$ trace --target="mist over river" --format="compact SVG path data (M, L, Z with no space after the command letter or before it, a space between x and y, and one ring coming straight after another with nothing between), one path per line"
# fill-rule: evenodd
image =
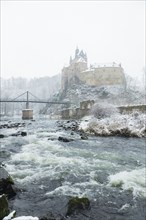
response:
M64 130L58 126L57 121L41 118L34 121L25 121L24 127L12 128L4 128L0 129L0 133L4 135L0 140L0 162L5 164L5 168L13 178L18 192L14 199L9 200L10 209L17 211L17 216L26 215L36 216L40 217L45 216L52 216L52 219L70 219L85 220L89 219L100 220L144 220L146 212L146 201L145 158L145 138L105 137L96 137L90 134L87 140L83 140L78 132L73 132L69 130ZM82 210L68 217L64 217L66 211L69 198L77 196L80 197L87 197L90 201L91 206L89 210ZM58 136L74 139L69 142L62 142L58 140ZM28 136L11 136L19 131L26 131ZM8 120L12 121L10 123L21 121L17 119L10 119L1 120L1 124L8 123Z

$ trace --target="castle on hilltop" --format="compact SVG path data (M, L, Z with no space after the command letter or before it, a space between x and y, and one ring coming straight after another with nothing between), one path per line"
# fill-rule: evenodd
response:
M87 54L81 50L81 51L77 48L76 47L74 59L70 58L69 66L65 67L64 66L62 70L61 81L61 85L62 91L64 91L72 85L75 84L83 83L92 86L114 86L116 85L121 86L125 86L125 78L124 71L120 63L119 65L115 63L114 62L110 64L90 65L90 68L88 68L87 61Z

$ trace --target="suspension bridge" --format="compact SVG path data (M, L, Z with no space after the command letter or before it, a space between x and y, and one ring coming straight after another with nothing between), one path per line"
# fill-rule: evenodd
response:
M35 103L46 104L45 108L42 111L42 113L45 113L51 104L52 105L57 104L62 105L66 105L66 107L69 107L71 103L70 102L66 102L54 101L42 100L37 97L30 92L28 91L25 92L16 97L12 99L0 99L0 103L26 103L25 107L26 108L22 110L22 119L32 119L33 117L33 111L34 110L30 109L30 103ZM33 99L31 98L30 100L30 97L33 97ZM25 95L25 100L24 98Z

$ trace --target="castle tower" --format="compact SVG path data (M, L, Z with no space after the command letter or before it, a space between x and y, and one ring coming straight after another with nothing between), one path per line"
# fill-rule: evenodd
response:
M75 58L78 58L79 52L78 46L77 45L75 52Z
M70 59L69 64L73 63L72 62L72 57L70 55Z
M70 55L69 66L64 67L62 71L62 80L61 84L62 86L62 90L64 90L64 91L68 88L73 84L77 84L80 83L79 74L86 70L87 70L87 56L85 52L84 54L83 50L80 51L77 46L75 52L75 56L72 60L72 58Z

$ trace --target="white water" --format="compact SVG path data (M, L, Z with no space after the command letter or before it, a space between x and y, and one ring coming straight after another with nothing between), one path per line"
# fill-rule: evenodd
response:
M72 145L63 144L58 141L58 136L67 134L62 131L53 132L56 130L42 122L41 121L40 126L38 122L31 126L27 126L27 131L29 135L25 137L9 137L3 141L3 149L6 143L7 144L13 143L14 144L22 145L21 150L17 153L12 153L10 159L7 163L7 167L6 168L13 177L15 181L24 185L30 183L38 182L42 178L47 178L50 180L64 180L61 186L52 191L45 193L49 196L58 194L59 195L69 195L86 196L94 198L94 190L98 191L99 185L105 184L112 187L120 186L123 190L131 190L134 196L146 196L144 192L144 187L146 187L144 180L144 169L137 169L131 170L132 168L127 167L128 170L117 163L119 160L123 161L123 156L118 152L105 150L100 147L103 143L104 140L95 139L97 140L79 141L74 141ZM109 183L100 183L97 171L105 172L108 171L109 175ZM79 180L73 184L67 179L71 176ZM132 151L131 156L133 155L133 162L136 155ZM120 171L115 174L111 172L115 170ZM83 121L84 125L87 126L88 122ZM40 188L46 187L41 184ZM53 141L47 139L52 137ZM85 180L79 181L82 177ZM83 147L85 142L86 147Z
M32 142L23 146L21 152L13 155L11 158L10 164L7 165L7 169L9 170L16 180L20 181L21 183L25 183L28 181L33 181L43 177L46 177L58 179L65 177L67 175L71 175L78 176L82 175L93 176L93 171L97 169L105 169L110 167L114 167L115 165L114 163L104 159L99 159L96 153L92 152L87 149L83 149L70 147L70 148L61 145L56 141L40 140L33 136L29 138Z
M132 191L134 196L142 196L146 197L146 169L144 168L141 169L133 170L129 172L127 171L123 171L116 174L112 175L109 176L109 185L111 186L120 187L124 190L128 190Z

